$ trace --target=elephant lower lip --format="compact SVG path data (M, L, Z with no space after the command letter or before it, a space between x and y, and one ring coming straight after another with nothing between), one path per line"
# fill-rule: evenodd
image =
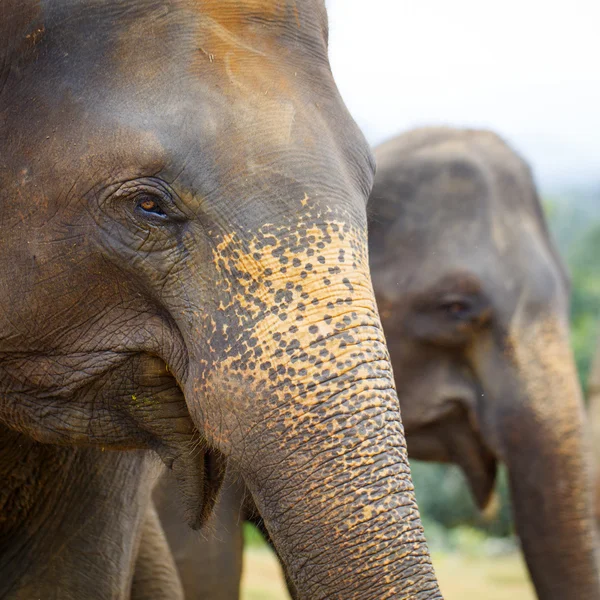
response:
M219 492L225 476L227 462L223 454L214 449L207 449L204 454L203 461L203 490L202 497L198 500L196 518L191 525L193 529L198 529L202 527L209 518L216 503Z
M466 478L473 496L480 510L484 510L489 504L495 484L497 468L497 460L495 456L482 440L479 434L471 427L465 411L461 410L439 421L431 423L414 432L407 432L407 444L410 456L421 460L453 463L460 467Z
M495 456L484 443L478 432L473 429L467 419L458 419L449 426L444 428L444 438L449 451L451 461L458 465L463 472L468 482L473 496L480 510L484 510L490 502L495 484L497 469L497 461Z
M168 464L170 470L177 483L185 518L190 528L197 530L201 528L211 516L214 507L226 472L227 461L223 454L216 450L208 448L201 448L202 444L198 442L199 449L188 448Z
M495 457L486 449L480 446L477 450L475 447L473 452L461 452L461 449L457 449L453 454L453 461L460 466L469 484L473 496L479 509L483 511L489 504L495 484L497 469L497 462ZM477 444L478 440L474 440L473 445Z

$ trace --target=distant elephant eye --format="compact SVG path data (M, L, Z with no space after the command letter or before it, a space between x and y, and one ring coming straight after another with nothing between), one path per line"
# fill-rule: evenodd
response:
M167 216L161 207L158 200L149 195L140 195L136 200L136 207L139 211L148 215L157 216L162 218Z
M440 307L444 312L453 318L457 319L464 318L470 314L471 308L469 303L462 301L456 300L442 303Z

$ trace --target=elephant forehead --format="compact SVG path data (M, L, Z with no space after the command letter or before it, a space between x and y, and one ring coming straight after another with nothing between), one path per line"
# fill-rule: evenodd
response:
M200 14L195 34L198 47L195 53L194 68L204 75L212 71L229 84L226 93L231 94L241 93L247 102L249 95L259 95L262 103L270 101L272 97L293 95L293 82L297 74L294 70L300 68L298 49L303 46L310 48L313 59L317 56L326 57L322 30L314 20L315 12L303 10L302 16L294 0L281 2L276 0L250 0L243 2L212 0L196 0L195 4Z
M246 0L242 3L238 0L192 0L192 4L205 18L209 18L230 30L236 36L240 39L251 21L266 23L278 23L287 22L291 17L299 28L300 20L296 0Z
M111 90L104 103L110 115L119 115L130 123L138 123L144 127L163 127L163 137L179 147L183 139L194 143L204 150L214 144L213 156L226 146L227 160L221 162L244 169L267 149L285 152L299 145L317 147L327 144L327 139L314 123L319 120L319 109L314 100L333 84L327 64L324 26L312 1L297 8L295 2L254 1L238 2L207 0L178 0L173 6L119 25L116 43L109 53L111 59L107 74L99 74Z
M325 37L325 24L319 18L320 11L315 10L312 2L305 3L300 12L294 0L283 1L267 0L246 0L242 2L226 0L177 0L170 8L164 7L149 11L118 26L118 47L115 55L121 68L135 78L140 78L140 67L145 78L155 80L163 77L167 67L166 60L174 60L176 64L191 64L190 74L201 76L204 80L216 78L227 92L227 80L234 88L247 93L251 88L254 92L258 81L270 80L270 89L283 86L294 74L289 63L308 63L303 53L309 49L313 62L318 56L326 60Z
M322 0L246 0L242 2L238 0L191 0L194 7L201 15L203 21L211 27L216 26L225 29L227 33L220 31L222 48L227 49L244 46L242 40L249 35L256 36L257 32L293 36L297 41L312 30L318 31L320 38L327 26L325 9Z

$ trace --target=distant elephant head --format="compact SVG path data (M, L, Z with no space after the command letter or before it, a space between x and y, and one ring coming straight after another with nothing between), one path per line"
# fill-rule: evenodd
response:
M439 598L413 495L397 398L368 270L365 207L374 169L368 147L339 97L328 66L326 14L322 0L208 0L72 2L10 2L2 7L2 156L0 164L3 268L0 290L1 422L42 442L123 449L152 448L174 472L187 501L190 524L197 526L208 517L227 461L243 475L302 598Z
M442 128L417 130L381 145L376 151L378 172L370 203L370 259L374 287L392 360L410 456L418 459L456 463L463 469L479 506L485 506L493 489L497 460L507 464L517 529L538 595L544 599L600 598L591 515L589 471L582 398L569 341L568 310L569 285L565 271L550 240L530 171L524 162L494 134L482 131L462 131Z

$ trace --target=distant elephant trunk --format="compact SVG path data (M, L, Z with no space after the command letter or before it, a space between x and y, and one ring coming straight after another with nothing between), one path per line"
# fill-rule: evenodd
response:
M568 338L568 328L554 318L539 318L533 326L515 328L502 355L487 353L490 372L486 380L498 382L493 393L492 412L484 416L484 423L493 430L492 438L502 459L508 467L515 522L528 567L539 598L545 600L600 599L600 585L595 552L596 545L592 507L590 460L583 402Z
M246 242L231 236L217 247L215 261L223 276L222 322L209 322L211 356L191 359L185 394L192 418L211 444L224 453L243 476L270 535L302 600L342 599L381 600L388 598L420 600L440 598L419 518L407 460L406 447L390 363L370 281L364 231L337 222L321 222L314 228L283 230Z

